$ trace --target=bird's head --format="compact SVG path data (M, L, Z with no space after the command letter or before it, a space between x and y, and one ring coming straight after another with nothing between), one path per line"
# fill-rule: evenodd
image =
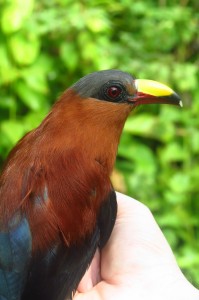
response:
M92 73L82 78L65 91L61 98L54 106L51 116L51 120L47 125L52 127L52 132L56 134L50 137L55 141L55 137L58 136L58 143L65 145L74 145L89 157L93 157L110 171L114 163L118 145L124 124L129 114L133 108L141 104L160 103L167 103L177 105L182 105L179 96L170 88L158 82L147 80L136 79L129 74L118 70L106 70Z
M128 73L117 70L106 70L104 71L95 72L86 76L82 78L72 86L72 89L79 95L83 98L94 98L99 100L106 101L114 103L127 103L133 107L142 104L148 104L157 103L178 105L182 105L180 98L172 89L161 83L155 81L143 79L136 79Z

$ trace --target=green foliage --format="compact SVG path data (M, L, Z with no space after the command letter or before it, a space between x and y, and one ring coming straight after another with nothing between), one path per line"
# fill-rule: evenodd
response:
M95 70L115 68L130 72L140 78L154 79L168 84L181 94L184 104L184 108L157 105L141 107L127 121L120 145L116 167L124 175L128 194L147 204L151 209L169 241L181 267L192 282L199 287L199 123L198 52L199 48L198 25L198 1L181 0L137 1L124 0L118 1L96 0L82 1L60 0L44 0L40 1L30 0L6 0L0 2L0 143L0 162L2 163L8 152L20 137L37 125L49 110L51 105L61 92L79 77Z

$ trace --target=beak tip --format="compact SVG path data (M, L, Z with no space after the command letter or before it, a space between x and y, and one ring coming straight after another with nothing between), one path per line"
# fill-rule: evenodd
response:
M172 97L175 102L176 100L177 105L180 105L178 106L183 107L183 103L180 97L177 93L174 92L171 96Z

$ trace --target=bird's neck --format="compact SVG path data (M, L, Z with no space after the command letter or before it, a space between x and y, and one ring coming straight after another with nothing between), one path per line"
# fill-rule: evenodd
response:
M49 126L49 135L55 147L76 148L84 154L89 160L94 159L100 163L106 170L110 174L114 165L119 141L124 124L127 117L131 110L131 107L127 104L121 104L102 101L91 98L83 99L78 96L71 90L67 90L60 99L54 106L42 125L43 126Z

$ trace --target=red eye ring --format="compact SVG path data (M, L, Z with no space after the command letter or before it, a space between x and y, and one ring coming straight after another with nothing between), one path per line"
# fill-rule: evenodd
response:
M108 97L113 98L111 99L115 99L122 93L122 89L120 87L116 86L112 86L107 89L107 93Z

